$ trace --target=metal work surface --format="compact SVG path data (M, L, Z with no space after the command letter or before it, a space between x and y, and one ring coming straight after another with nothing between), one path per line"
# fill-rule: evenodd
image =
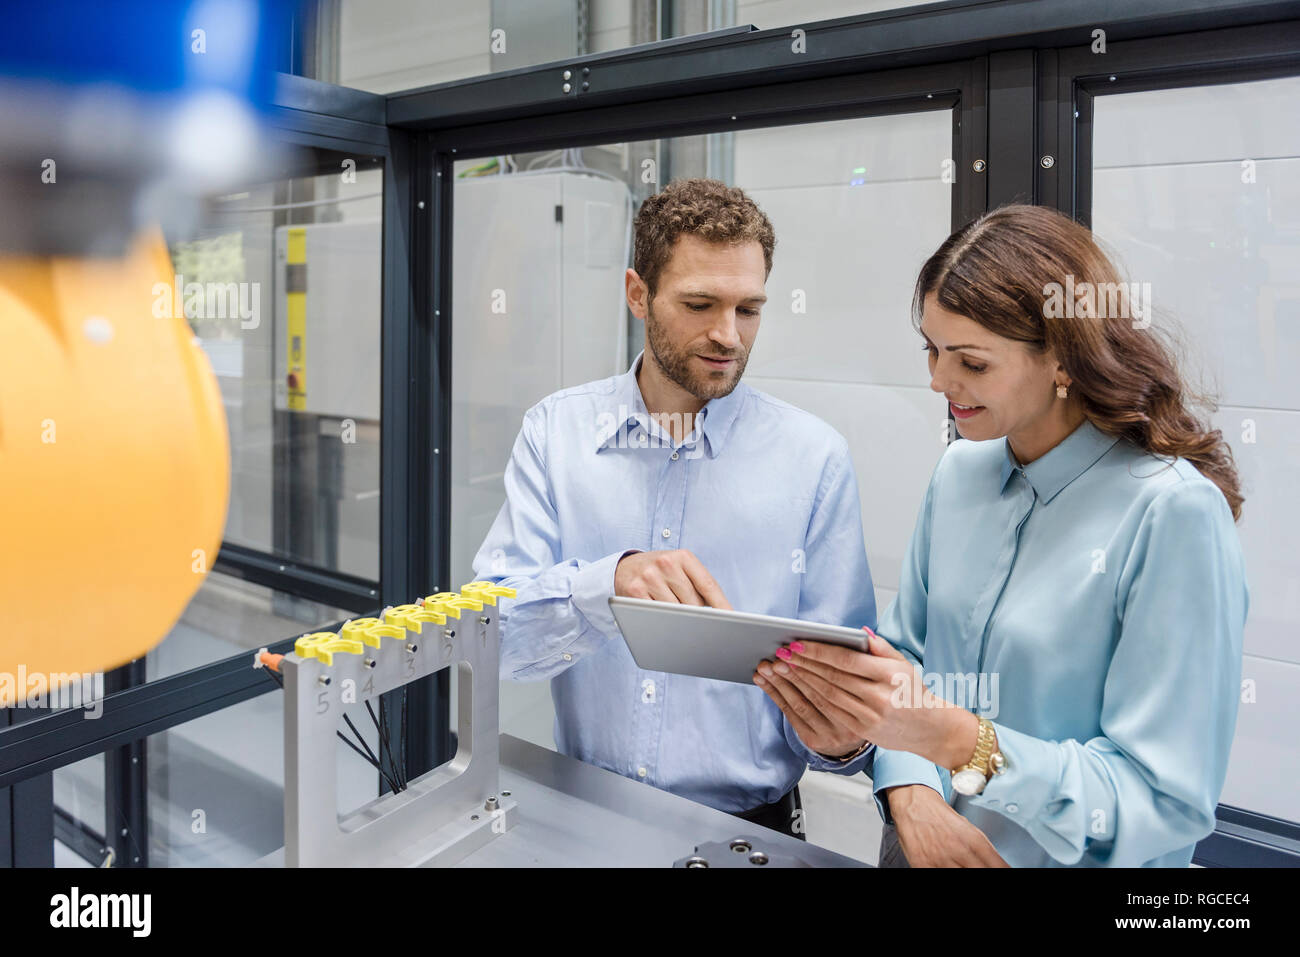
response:
M517 816L511 828L461 861L458 866L475 867L581 866L610 867L672 867L674 862L692 854L698 844L728 841L743 834L759 838L769 852L796 858L811 866L859 867L868 866L858 861L549 750L508 735L500 736L500 785L517 804Z

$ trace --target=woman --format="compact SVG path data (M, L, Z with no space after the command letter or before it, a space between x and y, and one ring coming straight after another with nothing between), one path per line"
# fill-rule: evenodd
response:
M1007 206L987 214L950 237L924 265L915 288L912 319L926 342L933 389L946 395L962 439L950 445L933 473L902 568L899 593L870 639L870 655L814 642L795 642L754 675L810 747L827 754L850 753L869 741L877 745L871 776L886 827L880 863L974 866L1188 866L1197 841L1212 832L1235 726L1248 595L1235 523L1243 501L1228 445L1189 411L1187 391L1166 348L1132 306L1115 270L1085 228L1047 207Z

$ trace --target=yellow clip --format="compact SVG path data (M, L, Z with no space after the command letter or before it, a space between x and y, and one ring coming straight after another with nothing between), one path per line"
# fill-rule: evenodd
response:
M475 596L464 596L450 592L443 592L427 596L422 601L425 608L432 608L456 618L460 618L460 610L465 609L482 610L483 602Z
M361 641L349 638L344 638L334 633L323 632L304 635L295 641L295 653L302 658L316 658L328 666L332 665L333 653L362 654L364 647Z
M375 648L381 647L381 637L390 637L402 640L406 639L406 628L398 624L387 624L376 618L369 617L351 620L344 625L341 631L342 637L360 641Z
M516 589L483 581L475 581L465 585L461 590L463 594L472 596L495 606L497 597L516 598Z
M422 632L423 623L446 624L446 616L439 611L415 604L405 604L388 609L385 614L385 618L388 623L402 626L418 633Z

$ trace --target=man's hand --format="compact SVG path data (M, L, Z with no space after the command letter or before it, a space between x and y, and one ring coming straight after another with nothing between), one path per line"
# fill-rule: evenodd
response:
M620 596L644 598L667 602L728 609L732 608L718 584L699 560L687 549L639 552L624 557L617 563L614 585L615 594Z
M982 831L951 808L939 793L926 785L904 785L886 789L883 793L895 823L903 852L911 867L1009 867Z

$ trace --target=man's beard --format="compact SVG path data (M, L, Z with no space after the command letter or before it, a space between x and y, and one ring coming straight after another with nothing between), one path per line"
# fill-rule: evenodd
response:
M731 393L739 382L747 361L747 355L742 346L730 355L707 354L719 358L732 358L736 359L734 369L730 375L713 375L696 371L692 367L691 360L695 353L687 351L677 351L654 316L652 307L648 301L647 306L646 337L647 343L654 358L668 379L699 400L704 401L723 397Z

